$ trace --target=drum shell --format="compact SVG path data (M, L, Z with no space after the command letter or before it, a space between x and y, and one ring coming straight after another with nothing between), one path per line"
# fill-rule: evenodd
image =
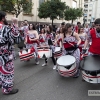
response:
M61 49L59 48L61 47L55 47L54 57L59 58L61 56L62 56L63 53Z
M87 58L89 57L85 57L84 60L81 61L80 66L82 73L82 77L86 82L95 84L100 83L100 69L96 70L98 69L93 70L89 70L85 69L84 65L86 58ZM95 64L94 69L96 66ZM91 57L93 56L88 56ZM89 59L91 59L90 57ZM87 65L86 67L88 67ZM96 60L97 60L97 59L96 58ZM99 60L98 59L98 61L99 61ZM90 63L91 63L91 62L90 61ZM97 65L98 65L98 64L97 63Z
M57 66L58 72L61 76L68 77L74 76L76 73L77 72L76 63L75 63L71 65L70 65L70 68L68 68L69 66L59 66L60 65Z
M48 58L52 57L52 50L48 48L38 48L38 52L39 58L43 58L44 54L46 58Z
M33 48L29 49L24 49L19 51L19 57L21 61L26 61L31 59L34 58L34 50L31 49Z
M65 55L67 56L60 56L62 57L58 58L57 63L57 67L58 73L62 76L67 77L74 76L76 73L77 72L76 61L75 57L74 57L70 55ZM68 62L68 60L69 60L69 61Z

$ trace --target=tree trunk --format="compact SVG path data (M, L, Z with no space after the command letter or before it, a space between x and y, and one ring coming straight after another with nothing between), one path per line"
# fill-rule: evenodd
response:
M53 26L53 18L52 20L52 28Z
M72 25L73 23L73 18L72 20Z

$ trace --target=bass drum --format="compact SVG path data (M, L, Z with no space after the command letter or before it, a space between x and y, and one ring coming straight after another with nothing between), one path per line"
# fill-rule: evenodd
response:
M87 81L85 82L94 83L100 83L100 56L96 55L91 55L93 56L88 56L83 59L80 64L80 65L82 72L82 76L83 80Z
M38 50L38 57L41 58L48 58L52 57L52 50L47 47L43 47L45 48L37 48Z
M62 57L58 58L57 63L57 67L58 73L62 76L67 77L74 76L75 75L77 71L76 66L76 61L75 57L74 57L70 55L66 55L64 56L60 56Z

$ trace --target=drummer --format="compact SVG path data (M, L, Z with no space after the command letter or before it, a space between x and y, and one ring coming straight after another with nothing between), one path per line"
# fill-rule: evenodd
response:
M87 36L87 35L84 31L84 27L82 26L80 26L78 30L78 34L81 40L81 44L79 46L80 52L82 52L82 47L83 49Z
M52 26L50 25L48 25L47 28L46 37L45 41L48 46L49 46L52 51L52 57L51 57L54 65L53 69L57 68L56 67L56 61L54 57L54 53L53 55L55 49L54 42L55 38L54 34L52 30ZM42 63L42 66L46 66L48 61L47 62L48 58L45 57L45 61L43 65Z
M56 34L55 43L56 46L60 47L61 43L60 45L61 42L59 41L62 41L63 36L64 32L64 28L60 27L59 31L56 32L59 34Z
M67 23L65 27L65 32L63 38L63 44L62 48L63 46L65 50L65 54L67 55L71 55L75 57L76 58L76 62L77 72L73 77L77 78L79 75L79 71L78 67L79 69L80 55L80 50L78 48L81 42L81 40L78 35L77 33L73 32L72 31L72 25L69 23ZM76 43L76 41L77 41L77 42Z
M39 43L40 47L44 47L47 46L45 41L46 37L46 33L44 28L42 28L39 35Z
M38 52L37 48L38 42L39 37L34 24L29 24L29 31L27 33L25 38L26 48L28 48L28 49L33 47L35 50L36 58L35 59L37 66L39 63L38 56Z
M100 55L100 18L99 18L95 20L94 25L95 23L95 28L91 30L90 31L88 34L84 47L83 51L83 55L86 51L86 48L91 40L92 42L92 43L89 49L89 55Z

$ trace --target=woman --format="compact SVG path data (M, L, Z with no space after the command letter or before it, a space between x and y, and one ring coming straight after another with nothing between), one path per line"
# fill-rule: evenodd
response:
M64 32L64 28L60 27L59 32L56 36L55 42L56 46L61 47L61 42L63 38Z
M45 46L46 46L46 41L45 43L46 36L45 29L43 27L39 35L39 39L40 45L39 43L40 47Z
M79 69L80 55L80 50L78 48L79 44L80 46L81 40L78 35L77 33L73 32L72 31L72 25L69 23L67 23L65 27L65 32L63 38L63 46L61 47L64 47L66 56L67 54L70 55L74 56L76 59L76 61L77 73L73 76L77 78L79 75L79 71L78 67ZM77 41L77 42L76 43L76 41Z
M47 27L46 37L45 41L48 46L49 46L52 51L52 57L51 57L54 65L53 69L55 69L56 65L56 61L54 57L54 54L55 50L54 52L55 48L54 43L55 37L54 33L52 31L52 26L50 25L48 26ZM46 66L47 64L47 60L49 59L45 58L45 63L41 66Z
M32 46L35 50L36 58L35 57L36 64L39 64L38 57L38 53L37 46L39 37L34 24L29 24L29 29L26 35L25 40L26 44L26 48L32 48Z
M84 27L82 26L80 26L78 30L78 34L81 40L81 44L79 46L80 52L82 52L82 48L84 47L85 40L86 42L87 35L88 34L84 33Z

